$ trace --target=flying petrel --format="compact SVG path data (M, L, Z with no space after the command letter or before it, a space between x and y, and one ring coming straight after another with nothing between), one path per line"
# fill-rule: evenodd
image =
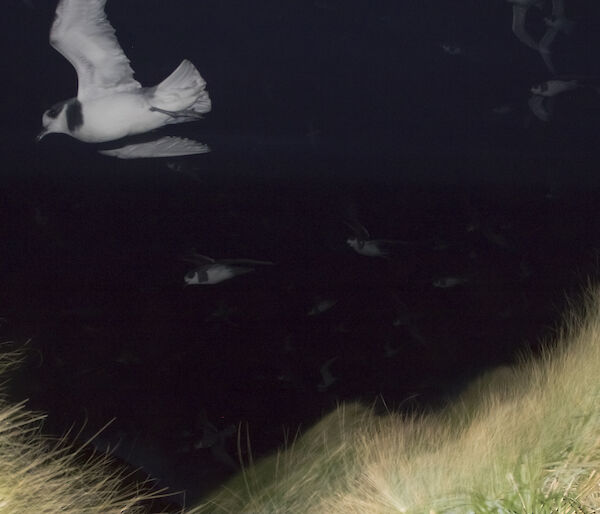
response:
M64 133L86 143L102 143L148 132L166 125L197 120L211 110L211 103L204 80L194 65L186 59L165 79L156 86L144 88L134 77L130 62L117 41L114 30L103 11L107 0L60 0L57 5L55 18L50 31L50 44L74 66L78 79L78 89L76 97L58 103L44 113L42 118L43 130L38 136L38 141L50 133ZM156 144L150 142L132 145L127 144L103 153L122 158L157 157L196 154L208 151L207 145L183 138L158 138Z

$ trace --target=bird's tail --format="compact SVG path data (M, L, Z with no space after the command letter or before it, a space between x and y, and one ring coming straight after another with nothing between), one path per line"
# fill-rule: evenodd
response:
M153 95L151 102L154 107L166 111L184 114L184 116L174 116L173 122L185 121L185 114L189 114L189 117L200 117L200 115L210 111L211 107L211 102L208 93L205 88L206 83L194 65L194 64L185 58L176 69L166 78L156 86Z

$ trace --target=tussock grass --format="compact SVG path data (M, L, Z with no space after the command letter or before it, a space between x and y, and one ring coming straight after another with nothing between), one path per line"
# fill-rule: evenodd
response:
M0 395L0 514L40 514L49 513L86 514L131 514L148 511L153 500L165 496L163 491L152 491L150 482L136 483L129 480L128 471L114 463L108 454L96 454L86 445L76 447L67 442L68 435L62 438L50 438L43 435L41 431L44 415L26 410L25 403L11 404L4 395ZM0 346L0 379L5 383L8 373L23 360L24 351L5 344Z
M578 312L572 306L560 329L537 356L522 356L514 366L500 368L478 378L447 406L436 411L412 415L393 412L378 416L373 409L356 403L342 404L310 429L286 443L284 449L259 461L246 463L242 472L188 513L325 513L329 514L404 513L476 513L579 514L600 512L600 289L589 289ZM109 455L98 455L60 439L46 438L41 431L44 416L27 410L24 404L12 404L2 393L2 382L23 357L23 351L0 346L0 513L47 513L96 514L158 512L149 502L164 495L163 491L151 492L151 484L131 482L124 468L116 468ZM240 433L238 446L249 445Z
M435 412L418 415L391 413L380 417L370 408L356 404L341 405L304 434L276 454L246 466L243 471L191 512L364 514L369 513L497 513L560 514L600 512L600 289L589 289L578 311L572 307L560 328L538 356L522 356L514 367L503 367L479 378L446 407Z

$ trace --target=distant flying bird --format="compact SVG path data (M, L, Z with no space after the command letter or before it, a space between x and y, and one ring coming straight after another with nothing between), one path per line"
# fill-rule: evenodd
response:
M445 54L453 58L464 60L472 64L479 65L486 59L484 55L479 47L451 41L445 41L440 43L440 47Z
M319 383L317 387L320 392L324 392L332 385L338 380L331 373L330 368L333 362L337 360L337 357L333 357L324 363L320 368L320 372L322 379L321 383Z
M235 425L230 424L225 427L220 429L209 421L204 410L201 410L197 417L195 427L192 433L185 431L179 435L189 440L178 451L186 453L193 450L202 450L209 449L212 456L215 460L226 467L233 470L237 469L237 465L227 452L227 440L233 436L237 430ZM196 435L201 432L200 438Z
M553 118L555 100L553 97L547 98L543 96L537 95L532 95L528 101L528 105L532 113L540 120L544 122L548 122Z
M440 46L445 53L452 56L457 56L462 54L463 53L463 49L459 45L450 43L442 43Z
M347 244L359 254L364 256L373 257L391 257L395 248L402 246L411 246L417 243L398 240L380 239L372 240L368 231L363 225L356 221L354 222L345 222L347 226L353 230L355 236L347 238Z
M330 4L332 3L322 0L318 0L314 2L315 7L319 8L320 9L331 11L335 11L336 9L335 7Z
M509 251L515 251L514 245L510 240L487 220L483 219L479 212L474 208L470 208L471 212L471 218L466 227L466 232L480 232L483 237L493 246Z
M293 353L295 350L295 346L291 334L289 334L284 337L282 349L283 353Z
M165 163L167 168L172 171L176 173L186 177L192 181L198 184L203 184L202 180L194 173L200 169L186 161L176 160L170 160Z
M226 323L233 326L238 326L230 319L237 313L237 309L229 306L224 300L221 300L214 310L208 314L204 321L206 322L210 321L214 321Z
M528 31L526 27L527 13L532 6L542 10L546 4L546 0L506 0L513 5L513 10L512 31L519 40L527 46L540 53L547 67L551 73L555 74L556 70L553 64L551 46L559 32L570 34L572 31L575 23L567 19L564 11L564 0L551 0L552 8L552 14L551 18L544 18L544 22L546 26L545 33L538 43Z
M185 285L216 284L234 277L254 271L253 265L272 265L275 263L268 261L262 261L246 259L224 259L216 260L206 256L195 254L192 257L183 259L197 265L197 267L187 272L184 277Z
M528 102L530 109L536 117L542 121L547 122L551 120L554 112L555 100L557 96L563 93L577 89L588 88L593 89L600 94L600 87L590 79L578 78L555 78L533 86L529 89L532 94Z
M411 314L406 304L400 300L396 294L393 294L392 299L394 306L394 314L392 324L395 327L408 326L411 321Z
M224 443L224 440L234 434L236 430L234 425L229 425L224 429L219 431L214 425L208 421L204 421L202 425L202 430L203 434L201 438L195 441L193 445L195 449L211 448Z
M314 303L307 313L308 316L315 316L323 313L327 311L337 304L338 300L334 298L315 297Z
M59 0L55 18L50 31L50 44L74 66L78 79L78 96L56 104L44 113L42 118L43 130L38 136L38 141L50 133L64 133L86 143L103 143L151 131L166 125L198 120L211 109L211 103L204 80L193 64L186 59L165 79L156 86L143 88L134 78L130 62L119 45L114 29L109 22L104 11L106 0ZM208 151L208 147L204 144L181 138L161 138L153 142L122 146L102 153L121 158L158 157L196 154Z
M387 358L392 358L397 355L400 351L401 347L399 346L393 347L389 341L386 341L384 347L384 357Z
M581 83L576 79L570 80L552 79L533 86L530 88L531 94L547 97L552 97L564 92L583 87Z
M499 118L512 114L514 111L514 107L512 104L508 103L503 103L492 108L491 110L491 114L496 117Z
M525 126L527 126L527 120L531 118L528 112L522 108L521 101L518 102L509 101L501 103L483 112L483 117L486 122L505 125L512 127L521 123Z
M530 262L524 257L519 263L519 277L521 280L525 280L529 278L533 275L534 271L532 266Z
M443 289L457 287L455 286L463 285L470 281L468 277L462 276L447 276L435 280L431 283L434 287Z

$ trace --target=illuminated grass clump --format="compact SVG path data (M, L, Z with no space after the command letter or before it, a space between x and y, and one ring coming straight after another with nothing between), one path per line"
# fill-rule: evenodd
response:
M341 405L281 452L249 465L192 512L361 514L368 513L554 513L558 514L599 512L600 506L600 290L587 295L580 313L569 313L553 341L548 341L540 356L523 358L513 368L503 367L479 378L449 405L438 411L421 415L402 415L394 413L378 416L370 409L357 404Z
M161 490L152 492L150 482L136 483L130 479L131 471L118 464L109 456L95 454L89 445L75 446L67 442L67 438L50 438L42 435L41 430L44 415L31 412L25 408L24 403L11 404L3 394L0 398L0 514L42 514L46 513L85 514L131 514L148 511L154 500L164 495ZM6 379L6 374L22 360L24 351L9 349L5 344L0 350L0 380Z
M540 356L521 358L515 366L500 368L479 378L444 408L423 414L375 413L373 409L355 403L343 404L276 454L245 465L241 472L187 513L326 513L330 514L401 513L495 513L560 514L600 512L600 289L588 294L579 313L570 313L552 341L547 341ZM108 455L97 456L62 441L49 439L41 434L41 416L0 397L0 513L117 513L160 512L149 500L159 496L148 483L132 484L124 470L118 471ZM22 358L22 352L0 350L0 379Z

